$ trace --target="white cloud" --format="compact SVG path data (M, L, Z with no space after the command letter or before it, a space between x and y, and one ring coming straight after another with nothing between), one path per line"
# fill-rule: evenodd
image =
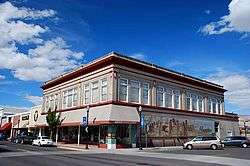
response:
M145 54L141 53L134 53L136 54L132 54L130 57L141 60L146 60L147 58L147 56Z
M42 97L38 96L27 95L26 94L25 99L29 101L35 105L39 105L42 104Z
M209 15L211 12L210 10L205 10L205 12L204 10L205 14Z
M170 68L171 68L184 65L185 63L182 62L177 60L172 60L174 61L169 62L166 66Z
M71 51L69 47L63 39L59 37L51 39L45 40L40 35L48 32L49 28L38 25L32 24L32 20L39 19L49 18L54 18L56 13L54 10L38 10L26 8L24 7L18 8L14 6L9 2L4 3L0 4L0 56L0 69L2 68L11 70L14 76L22 80L28 80L45 81L54 77L61 73L73 68L78 65L78 61L83 57L83 53ZM34 49L29 49L27 54L21 51L20 46L30 44L36 45ZM24 22L25 20L29 20L29 23Z
M5 78L5 76L4 75L0 75L0 80L4 80Z
M249 19L250 13L250 0L232 0L228 7L229 11L229 14L224 16L220 18L220 20L216 22L212 22L206 25L199 30L201 32L206 35L222 34L222 33L235 31L236 32L245 33L249 33L250 31L250 23Z
M224 86L224 88L228 90L225 94L225 98L228 102L237 106L242 109L249 109L250 107L250 80L249 73L238 73L228 72L221 70L216 73L209 76L208 79L210 81Z

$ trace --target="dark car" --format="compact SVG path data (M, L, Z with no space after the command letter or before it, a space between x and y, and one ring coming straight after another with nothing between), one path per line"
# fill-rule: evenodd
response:
M230 137L226 137L222 142L223 146L233 146L247 148L249 145L250 147L250 141L247 137L243 136L232 136Z
M6 135L2 133L0 133L0 141L6 141L7 139Z
M13 140L13 142L17 143L26 144L32 144L33 140L37 137L32 134L34 133L27 132L23 132L25 133L18 134Z

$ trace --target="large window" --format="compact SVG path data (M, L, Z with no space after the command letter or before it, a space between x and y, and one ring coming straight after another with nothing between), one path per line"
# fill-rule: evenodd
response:
M203 108L204 110L203 105L203 97L199 96L198 99L198 110L199 112L203 112Z
M174 108L176 109L180 109L180 91L176 90L174 92Z
M214 99L212 99L212 113L216 113L216 100Z
M55 94L55 108L59 109L58 108L59 106L59 95L57 94Z
M169 108L171 108L173 107L172 104L173 99L172 101L173 97L173 93L171 89L166 89L165 94L165 106Z
M99 102L99 92L98 81L96 81L92 83L92 88L91 86L92 90L92 94L91 92L92 98L92 103L95 103Z
M212 110L212 99L209 99L208 105L209 109L208 107L210 113L214 112Z
M131 80L130 83L131 86L129 95L130 97L130 102L132 102L139 103L140 98L139 100L140 92L140 85L139 81L137 81Z
M89 84L85 84L84 87L84 104L90 104L90 88Z
M66 108L67 98L67 91L64 91L63 94L63 99L62 104L63 102L62 107L63 109Z
M75 106L79 105L78 104L78 89L76 88L72 88L74 89L70 89L63 92L62 107L63 109L68 108Z
M186 106L186 110L192 110L191 105L191 95L192 94L188 93L186 95L186 101L185 102Z
M157 86L157 106L159 106L163 107L164 105L164 88L159 86L158 88Z
M73 92L73 106L77 106L78 104L78 90L76 87Z
M70 107L72 107L73 99L73 89L69 89L71 90L68 90L67 101L67 105L68 109Z
M128 101L128 80L126 79L120 79L119 82L119 100L122 101Z
M197 104L198 100L196 95L192 95L192 109L193 111L197 111Z
M54 95L51 95L50 98L50 102L49 103L51 111L54 111L54 104L55 100L54 99Z
M149 84L147 83L142 83L142 103L145 104L149 104Z
M105 78L106 79L102 79L101 82L101 101L106 101L107 99L107 79Z

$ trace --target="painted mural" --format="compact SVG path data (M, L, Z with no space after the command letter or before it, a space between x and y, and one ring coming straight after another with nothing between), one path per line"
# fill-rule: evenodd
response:
M172 117L152 115L144 115L145 122L144 133L144 135L147 130L147 136L150 137L191 137L199 135L210 135L214 133L214 121L203 119L205 120L189 119L181 118L177 118L173 116Z

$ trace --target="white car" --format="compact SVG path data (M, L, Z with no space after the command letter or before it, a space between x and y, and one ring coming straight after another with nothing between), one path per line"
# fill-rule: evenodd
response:
M54 144L52 140L50 139L48 138L50 137L44 136L38 136L37 139L35 139L33 140L32 145L43 146L53 146Z

